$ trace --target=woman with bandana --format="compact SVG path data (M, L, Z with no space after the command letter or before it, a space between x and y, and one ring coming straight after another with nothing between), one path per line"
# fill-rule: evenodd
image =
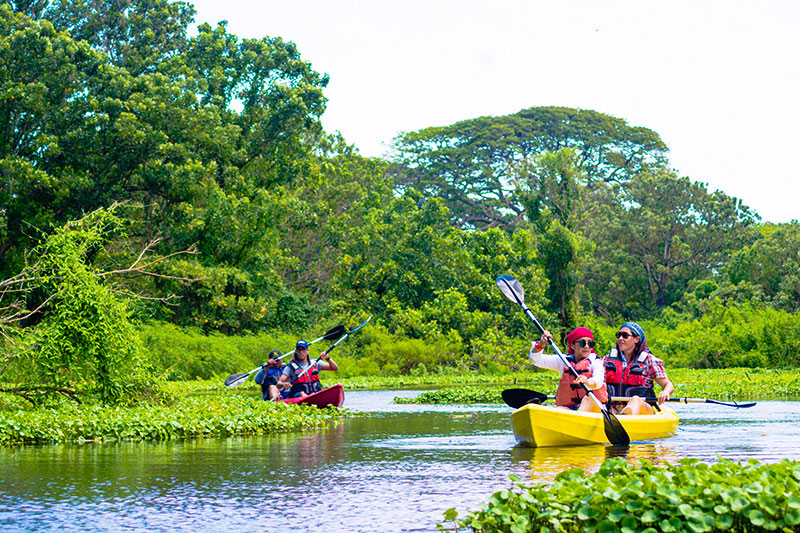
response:
M668 400L674 391L674 387L665 372L662 361L653 355L647 347L645 335L642 328L636 322L626 322L619 329L616 335L617 341L615 346L604 359L605 377L609 397L631 397L628 402L613 402L612 406L616 412L623 414L654 414L655 409L642 398L655 398L654 382L662 388L657 397L657 401L659 405Z

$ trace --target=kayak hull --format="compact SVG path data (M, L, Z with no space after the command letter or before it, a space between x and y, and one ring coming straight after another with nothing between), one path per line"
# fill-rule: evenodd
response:
M285 403L300 404L307 404L314 405L320 408L331 407L340 407L344 401L344 392L341 384L337 384L326 388L320 391L301 398L290 398L278 401Z
M511 413L511 425L515 438L520 445L534 447L598 444L610 443L605 434L603 417L601 413L581 412L535 404L528 404ZM662 404L661 411L653 415L616 415L618 419L628 434L632 442L670 437L676 432L680 420L676 412Z

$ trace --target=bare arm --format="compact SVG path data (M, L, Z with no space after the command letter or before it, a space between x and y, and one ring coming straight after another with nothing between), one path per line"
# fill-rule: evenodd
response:
M332 360L332 358L325 352L320 353L320 359L322 359L322 364L321 369L331 371L337 371L339 367L336 362Z
M674 391L674 387L671 381L666 377L661 378L655 378L654 380L658 385L662 387L662 391L658 395L658 404L662 404L669 399L671 395Z

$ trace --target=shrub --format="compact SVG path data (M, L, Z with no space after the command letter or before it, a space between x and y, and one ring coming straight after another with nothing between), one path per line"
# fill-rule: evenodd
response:
M453 520L457 529L463 527L482 532L531 531L552 532L589 532L612 531L651 533L664 532L714 532L718 531L755 532L781 530L793 532L800 523L800 463L784 460L777 464L763 465L752 459L744 464L722 459L714 465L704 464L695 459L682 459L677 466L668 464L662 469L644 461L640 467L631 466L624 458L611 458L604 462L597 473L587 476L582 469L568 470L558 474L551 486L541 483L530 487L519 483L514 490L504 490L493 494L485 508L458 520L456 511L452 508L445 513L445 520Z

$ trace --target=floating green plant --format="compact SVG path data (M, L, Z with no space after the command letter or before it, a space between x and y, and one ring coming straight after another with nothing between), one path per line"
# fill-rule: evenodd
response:
M445 512L445 519L454 526L439 524L439 530L457 531L463 528L478 532L612 532L632 533L745 531L750 532L774 531L793 532L800 523L800 497L797 492L800 481L800 463L784 460L776 464L764 464L751 460L743 464L720 458L719 462L711 465L702 463L695 459L683 459L678 464L659 467L645 461L638 467L632 466L623 458L611 458L604 462L597 473L587 476L582 469L567 470L557 475L552 484L524 485L518 482L513 489L496 492L482 510L469 513L461 520L454 508Z

